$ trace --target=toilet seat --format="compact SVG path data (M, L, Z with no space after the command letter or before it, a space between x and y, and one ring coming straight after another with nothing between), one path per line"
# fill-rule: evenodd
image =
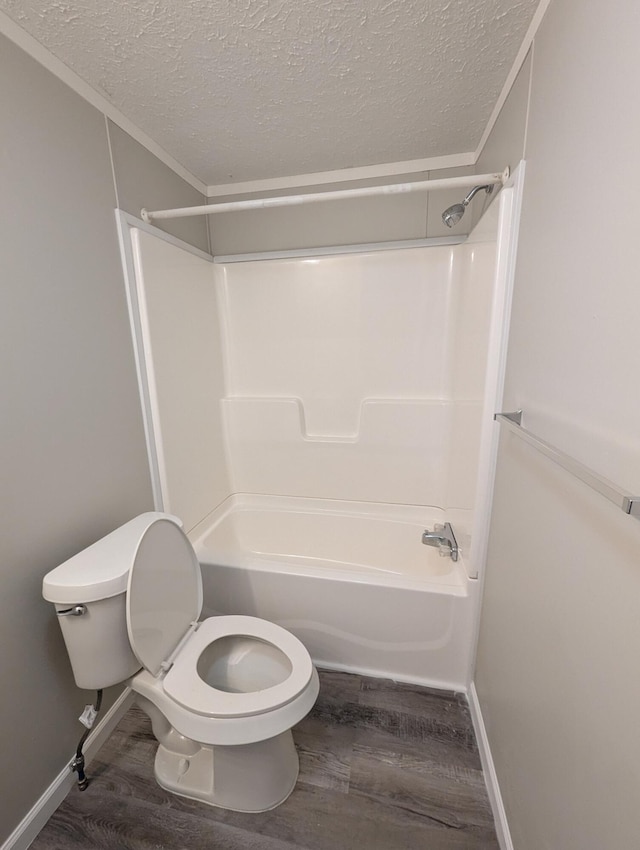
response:
M312 661L304 645L293 635L276 624L255 617L236 615L209 618L204 621L181 648L163 681L163 689L168 696L186 709L200 715L223 718L251 716L274 710L292 701L308 686L313 674ZM217 689L203 680L197 670L197 663L202 653L209 645L222 638L235 636L252 638L271 645L284 654L291 667L291 673L283 682L265 689L242 693L231 693Z
M277 710L296 699L308 686L313 676L313 664L305 647L295 636L277 625L255 617L235 615L214 617L197 624L202 607L202 584L200 566L188 538L175 523L162 516L148 525L138 542L128 578L126 605L127 629L131 648L145 670L158 679L166 696L188 712L210 718L238 719ZM208 684L198 672L198 663L204 651L218 640L234 637L251 639L269 645L279 651L289 663L290 674L276 685L239 693L220 689Z

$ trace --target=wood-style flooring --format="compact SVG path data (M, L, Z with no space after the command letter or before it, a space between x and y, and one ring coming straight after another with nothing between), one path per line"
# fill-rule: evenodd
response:
M93 779L87 791L72 790L33 843L32 850L276 850L497 850L498 846L466 700L461 695L350 674L321 671L321 693L313 710L293 731L300 758L300 776L294 792L280 807L262 814L235 813L180 798L161 789L152 777L156 744L146 717L136 706L129 710L87 771Z

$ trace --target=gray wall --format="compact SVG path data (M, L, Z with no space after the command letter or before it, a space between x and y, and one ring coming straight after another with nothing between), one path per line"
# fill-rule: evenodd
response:
M530 82L532 63L532 53L529 51L494 125L493 130L487 140L475 166L476 174L502 171L507 164L513 170L524 157ZM490 196L480 192L474 200L472 220L475 225L490 203L494 202L499 193L497 186Z
M637 801L640 797L640 688L638 670L640 639L640 525L513 437L503 433L501 440L477 664L475 679L516 850L627 850L638 845ZM625 487L640 490L640 362L638 346L640 242L637 188L640 183L637 34L640 29L640 8L635 0L616 0L611 5L582 0L552 0L533 47L532 83L525 146L527 168L508 359L505 409L524 408L527 426ZM522 118L514 124L500 121L483 157L519 144ZM524 86L514 113L527 108Z
M2 843L71 757L82 729L76 718L93 695L76 689L52 607L41 599L41 580L48 570L136 514L152 507L152 502L114 215L116 200L105 117L5 39L0 36L0 97L3 129L0 145L0 214L2 289L0 316L2 414L0 428L2 582L0 596L2 698L0 702L0 749L3 761L0 814L0 839ZM164 204L203 203L203 199L122 132L111 126L119 194L133 212L152 195ZM206 248L206 230L184 230L179 234ZM111 688L104 701L107 708L119 691Z
M139 218L142 207L152 210L201 205L206 202L204 196L191 186L124 131L109 120L107 124L113 160L117 207ZM154 226L205 251L209 252L209 241L207 221L205 217L196 217L154 222Z
M421 192L317 203L299 206L209 215L209 223L212 253L219 255L340 245L467 234L478 217L476 211L484 202L485 193L479 193L460 223L450 230L441 222L441 213L451 204L461 201L469 189L464 188L429 193ZM444 169L379 179L347 182L316 187L303 187L293 190L260 193L259 198L365 186L420 181L478 173L475 166ZM216 203L231 200L249 199L258 195L247 194L214 199ZM497 169L501 171L508 164L515 166L521 157L521 151L516 162L505 162Z

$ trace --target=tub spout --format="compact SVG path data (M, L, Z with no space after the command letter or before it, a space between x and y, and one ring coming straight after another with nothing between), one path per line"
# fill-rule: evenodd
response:
M441 555L450 557L454 562L458 560L459 550L457 543L451 524L447 522L444 525L440 524L435 524L432 532L427 529L423 532L422 539L423 544L435 547L439 549Z

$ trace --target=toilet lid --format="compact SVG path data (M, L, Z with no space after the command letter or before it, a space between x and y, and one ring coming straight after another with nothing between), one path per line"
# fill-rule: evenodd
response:
M128 580L126 615L129 640L134 653L144 668L156 676L160 672L162 663L169 657L188 630L191 623L197 620L202 608L202 584L200 567L191 543L175 523L165 519L159 519L147 527L139 542Z

